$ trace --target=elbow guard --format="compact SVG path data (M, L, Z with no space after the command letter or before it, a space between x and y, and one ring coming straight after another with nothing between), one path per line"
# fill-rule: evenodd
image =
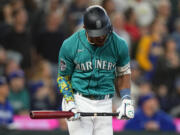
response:
M130 63L126 64L125 66L121 67L116 67L116 76L122 76L127 74L131 74Z

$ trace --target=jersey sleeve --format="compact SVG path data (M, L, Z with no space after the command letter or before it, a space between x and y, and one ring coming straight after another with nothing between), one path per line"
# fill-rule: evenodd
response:
M126 42L124 41L126 40L122 40L117 42L118 44L118 59L116 65L116 72L117 76L121 76L126 74L130 74L131 73L130 68L130 59L128 46Z
M58 75L58 76L57 80L60 92L61 93L62 93L64 97L67 102L72 101L74 101L73 91L71 81L71 76L73 72L74 68L74 64L72 56L72 52L69 48L68 50L68 44L65 43L67 42L64 42L60 50L59 57Z
M59 55L59 60L58 65L59 63L58 70L58 74L63 76L70 75L71 75L74 69L74 64L72 56L72 51L68 49L69 48L66 46L70 46L65 42L64 42L60 50Z

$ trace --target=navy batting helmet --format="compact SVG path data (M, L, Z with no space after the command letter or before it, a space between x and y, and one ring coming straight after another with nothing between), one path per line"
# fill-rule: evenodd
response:
M83 22L84 20L84 25L89 37L98 37L108 34L112 32L112 28L111 23L109 17L106 12L105 9L98 5L95 5L91 6L87 8L85 13L84 15Z

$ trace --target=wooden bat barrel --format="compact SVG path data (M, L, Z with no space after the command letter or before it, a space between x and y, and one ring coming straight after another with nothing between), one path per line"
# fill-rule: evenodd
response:
M75 115L74 114L73 112L63 111L46 111L42 110L44 111L31 111L30 113L30 117L33 119L52 119L65 118L69 118Z

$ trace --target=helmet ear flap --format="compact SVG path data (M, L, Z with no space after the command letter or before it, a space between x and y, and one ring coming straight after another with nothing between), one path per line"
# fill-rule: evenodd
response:
M109 24L109 33L110 35L113 31L113 27L111 23L110 18L108 18Z
M110 35L113 31L113 28L112 23L109 28L110 30L109 29L109 33Z

